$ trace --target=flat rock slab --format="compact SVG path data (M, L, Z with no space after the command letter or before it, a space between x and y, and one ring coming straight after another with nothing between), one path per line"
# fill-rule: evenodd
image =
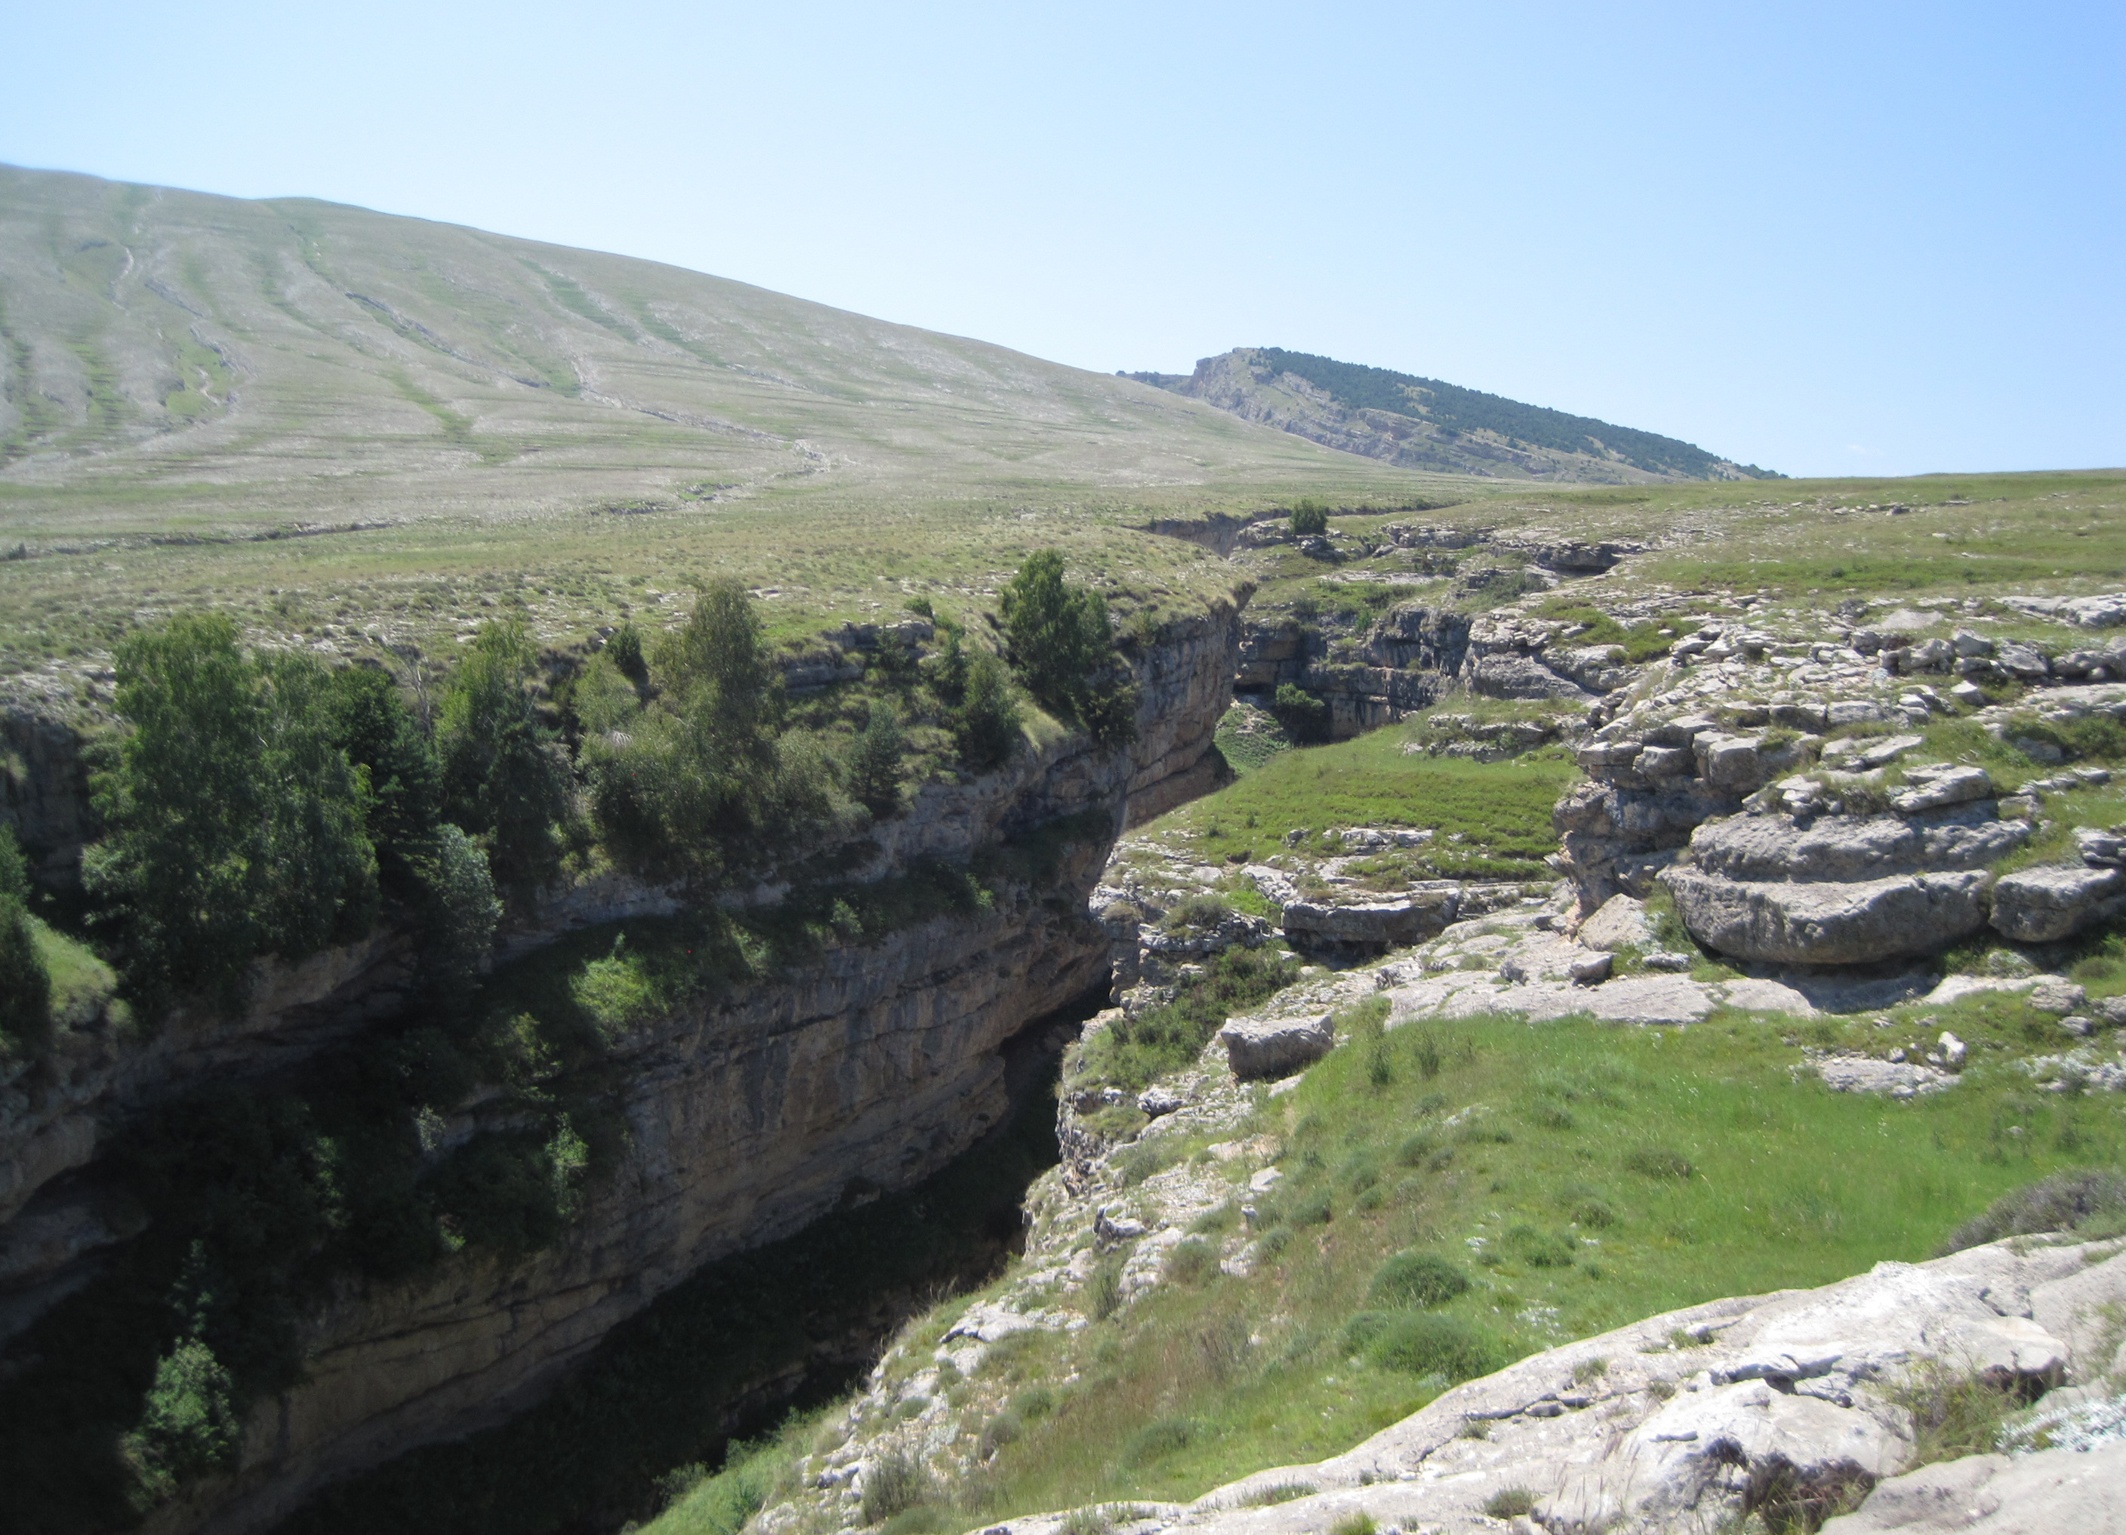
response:
M1679 916L1696 940L1722 953L1754 962L1795 965L1865 964L1932 954L1985 927L1988 914L1985 897L1991 877L1981 871L1934 873L1866 881L1738 881L1677 865L1660 876L1676 899Z
M1832 1091L1882 1093L1899 1099L1945 1090L1956 1084L1958 1078L1952 1073L1918 1062L1893 1062L1869 1056L1841 1054L1823 1057L1814 1064L1817 1073Z
M1961 805L1925 816L1816 816L1804 824L1787 815L1746 815L1705 822L1693 833L1691 859L1703 872L1742 881L1865 881L1912 874L1985 868L2018 849L2034 834L2030 821L1999 819L1991 802Z
M2126 1443L2112 1443L2087 1452L2053 1448L2023 1457L1984 1455L1935 1464L1880 1483L1856 1512L1832 1519L1822 1527L1822 1535L1944 1535L2077 1535L2126 1530Z
M1228 1020L1216 1037L1224 1047L1234 1076L1241 1080L1267 1080L1291 1075L1326 1055L1335 1043L1330 1012L1310 1016L1282 1018L1241 1017Z

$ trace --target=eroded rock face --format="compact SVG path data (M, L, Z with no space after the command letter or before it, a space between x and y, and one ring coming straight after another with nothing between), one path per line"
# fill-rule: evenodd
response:
M1675 898L1679 918L1701 943L1739 959L1782 964L1859 964L1932 954L1986 926L1985 896L1991 877L1980 871L1925 874L1868 881L1750 882L1729 880L1685 865L1666 870L1661 880Z
M1992 925L2007 938L2020 942L2051 942L2070 936L2095 922L2108 920L2126 908L2126 873L2115 867L2081 866L2027 868L2001 877L1993 890Z
M516 1264L481 1256L409 1286L346 1294L305 1328L306 1381L253 1414L237 1482L242 1494L214 1519L214 1530L253 1529L272 1521L319 1481L458 1429L468 1417L504 1406L592 1347L607 1329L710 1260L788 1234L834 1206L850 1187L902 1188L934 1172L998 1121L1007 1106L1000 1047L1022 1024L1104 984L1107 939L1084 914L1030 892L990 913L940 919L871 947L844 949L792 984L743 988L656 1020L627 1041L615 1063L628 1130L625 1164L600 1181L588 1207L557 1245ZM1089 884L1095 855L1071 873Z
M865 948L838 949L784 983L735 989L640 1025L610 1060L615 1110L628 1121L623 1165L599 1177L582 1213L556 1245L516 1262L474 1249L412 1285L344 1289L301 1325L307 1379L254 1411L236 1474L170 1525L244 1531L270 1523L314 1485L507 1409L663 1290L714 1258L785 1235L835 1205L848 1189L898 1188L923 1178L975 1141L1005 1109L1002 1043L1035 1019L1106 985L1111 939L1084 909L1114 831L1198 791L1218 765L1212 735L1230 700L1238 613L1224 606L1169 626L1134 659L1143 698L1134 750L1109 753L1076 736L1023 752L998 773L925 788L901 814L851 839L843 872L858 880L896 872L925 857L960 863L984 845L1057 819L1093 813L1047 887L1004 891L992 910L937 918ZM1 1326L27 1323L37 1309L17 1299L63 1293L93 1248L132 1236L72 1197L95 1179L98 1143L131 1112L209 1079L224 1082L286 1068L404 1005L409 945L383 931L361 946L262 971L251 1013L234 1021L170 1019L153 1032L69 1030L45 1076L0 1084L0 1220L22 1209L25 1225L0 1237ZM558 894L536 918L504 936L504 953L522 952L586 924L677 908L676 894L615 877Z

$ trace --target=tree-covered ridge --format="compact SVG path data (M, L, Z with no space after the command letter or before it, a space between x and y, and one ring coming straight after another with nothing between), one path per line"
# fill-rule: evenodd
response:
M1397 371L1266 346L1254 352L1275 373L1290 373L1318 387L1351 408L1378 410L1421 419L1452 432L1490 432L1514 442L1554 451L1605 457L1612 454L1646 472L1702 478L1714 477L1726 460L1686 442ZM1745 476L1775 478L1773 472L1746 465L1738 467Z

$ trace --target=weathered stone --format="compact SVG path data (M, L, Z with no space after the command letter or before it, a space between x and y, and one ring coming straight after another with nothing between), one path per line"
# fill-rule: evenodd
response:
M1738 880L1867 880L1902 874L1984 868L2023 845L2033 833L2028 822L1998 820L1988 811L1972 804L1917 818L1820 816L1801 826L1786 816L1740 816L1703 823L1692 836L1692 860L1700 869Z
M1568 972L1570 980L1576 985L1594 985L1606 981L1610 976L1614 962L1614 956L1606 952L1597 952L1571 962Z
M1696 744L1702 756L1701 772L1709 782L1739 792L1750 792L1766 781L1767 773L1760 754L1761 737L1711 736L1699 738Z
M1628 895L1619 894L1607 901L1581 925L1576 936L1581 944L1596 950L1613 951L1628 947L1643 948L1653 943L1653 929L1647 917L1644 902Z
M1857 1511L1832 1519L1822 1527L1822 1535L2045 1535L2126 1530L2126 1442L2114 1441L2087 1451L2056 1447L2018 1458L1990 1453L1932 1464L1879 1483Z
M1991 798L1994 786L1984 769L1970 766L1949 767L1912 769L1907 776L1914 786L1891 797L1891 804L1901 813L1908 814Z
M1228 1062L1235 1076L1242 1080L1265 1080L1287 1076L1318 1060L1333 1047L1334 1037L1329 1013L1293 1018L1242 1017L1228 1020L1216 1036L1227 1052Z
M1957 1078L1948 1072L1930 1065L1907 1061L1891 1061L1863 1055L1841 1054L1823 1057L1815 1063L1818 1074L1832 1091L1878 1093L1897 1098L1906 1098L1945 1089L1955 1084Z
M1743 882L1680 865L1665 872L1661 880L1675 896L1679 917L1698 942L1739 959L1788 964L1857 964L1933 953L1980 929L1986 921L1984 897L1990 877L1981 871L1938 873L1856 882Z
M2023 642L2007 641L1998 646L1994 657L1996 664L2017 677L2026 680L2036 680L2049 676L2051 668L2045 656L2033 646Z
M2028 993L2028 1003L2035 1010L2059 1016L2075 1013L2087 1005L2088 1000L2085 988L2078 984L2056 977L2047 977L2037 982Z
M2017 942L2051 942L2064 938L2095 922L2108 920L2126 906L2126 873L2115 867L2082 866L2034 867L2002 876L1993 889L1992 927Z
M1694 757L1689 749L1682 747L1649 746L1643 750L1632 766L1642 778L1653 779L1673 777L1689 772Z

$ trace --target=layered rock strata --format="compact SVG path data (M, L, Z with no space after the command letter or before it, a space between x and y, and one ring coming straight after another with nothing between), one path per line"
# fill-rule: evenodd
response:
M944 917L870 947L838 950L812 972L785 984L741 988L652 1021L614 1053L627 1149L559 1243L518 1263L486 1257L451 1264L423 1283L344 1294L305 1326L306 1381L254 1411L227 1503L203 1528L220 1532L261 1528L325 1480L503 1410L591 1348L606 1330L708 1261L791 1232L850 1196L912 1184L935 1171L996 1123L1007 1107L1001 1046L1027 1022L1105 984L1105 938L1076 903L1026 890L977 918ZM1083 890L1102 849L1086 847L1064 886Z
M169 1529L251 1530L272 1521L318 1483L497 1413L536 1392L619 1321L707 1261L790 1232L850 1195L913 1184L974 1142L1005 1109L1002 1045L1029 1022L1107 984L1110 944L1084 902L1120 826L1197 792L1218 764L1211 737L1230 700L1238 612L1223 606L1169 626L1134 658L1142 699L1134 750L1102 752L1080 735L1025 750L996 774L925 786L901 815L870 827L838 853L847 878L879 879L926 859L962 864L983 847L1064 820L1075 830L1051 885L1003 889L990 909L934 919L865 947L842 948L780 983L742 987L637 1025L608 1062L616 1112L628 1123L623 1166L602 1170L586 1205L558 1243L517 1261L473 1250L412 1285L345 1287L301 1324L306 1380L256 1408L246 1426L239 1469L158 1516ZM293 967L262 966L252 1008L239 1020L177 1017L145 1030L109 1016L62 1030L49 1059L0 1086L0 1201L0 1314L11 1330L95 1274L99 1252L138 1229L102 1218L96 1150L135 1113L201 1084L277 1077L405 1004L410 954L405 938L385 932ZM553 896L537 917L505 937L504 954L526 952L575 927L679 909L679 894L613 876ZM777 900L783 889L772 877L743 900Z

